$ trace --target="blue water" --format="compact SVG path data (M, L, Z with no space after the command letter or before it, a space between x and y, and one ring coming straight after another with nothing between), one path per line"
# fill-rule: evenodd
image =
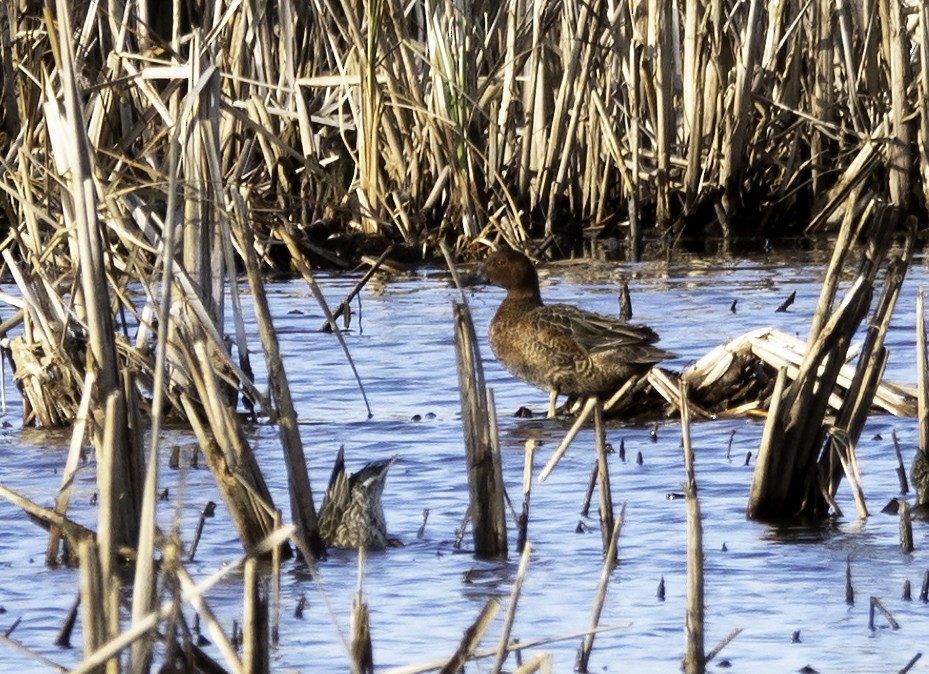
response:
M273 283L269 291L318 505L337 449L344 444L350 470L372 459L401 456L390 472L384 497L389 531L406 546L368 555L364 577L376 665L379 672L449 657L489 597L500 596L503 608L480 648L495 648L518 564L515 551L506 563L482 561L453 543L468 499L455 367L451 303L457 297L446 273L435 269L375 283L362 291L347 338L374 413L370 418L335 337L317 332L323 316L303 281ZM704 529L707 651L737 627L743 630L709 665L710 672L796 671L807 664L822 672L898 671L924 646L929 624L929 605L917 600L929 562L929 525L918 520L914 526L915 552L903 556L898 547L898 518L879 511L899 491L891 433L896 430L908 468L916 447L916 420L874 415L857 446L870 518L859 520L846 484L837 498L846 515L829 528L781 530L747 520L744 513L762 427L757 419L698 421L691 428ZM683 467L679 424L673 419L659 424L655 443L649 429L611 424L607 441L625 448L626 462L610 455L614 501L625 508L617 569L613 571L600 624L621 626L596 637L589 670L678 672L684 645L686 504L666 495L682 491ZM636 321L648 323L662 335L661 346L680 354L667 365L679 370L725 339L767 324L804 337L818 297L823 261L798 259L688 261L599 267L580 273L578 266L552 265L543 271L543 298L614 314L619 273L628 277ZM595 461L592 431L584 430L546 483L533 485L529 535L534 547L511 636L525 642L560 637L588 629L603 560L595 497L590 519L580 516L581 502ZM21 620L11 637L67 668L81 662L80 621L70 650L54 646L55 636L77 594L78 571L44 566L46 536L16 508L0 500L0 630ZM295 561L284 563L280 644L272 653L273 672L348 672L344 641L357 580L357 554L338 550L318 566L318 583ZM217 501L216 516L208 521L194 561L185 565L197 581L242 554L235 532L202 459L197 469L186 464L196 440L175 428L163 437L164 463L159 486L170 494L159 506L159 523L189 544L205 502ZM543 441L536 462L538 472L566 430L566 421L513 418L520 405L544 414L548 395L513 379L494 362L486 345L486 327L503 292L488 285L467 290L499 416L505 483L516 506L520 504L524 440L530 437ZM19 429L21 406L7 371L5 384L9 405L0 430L0 482L43 505L51 505L65 460L68 433ZM891 352L886 379L915 384L915 293L929 281L925 259L917 259L909 273L887 341ZM278 508L288 509L285 474L276 429L262 425L250 437ZM236 571L206 595L228 633L241 616L241 577ZM70 516L91 527L95 525L93 461L79 471ZM552 656L554 672L571 672L581 638L575 637L525 650L523 660L543 650ZM325 295L334 306L356 282L357 276L319 275ZM9 646L0 646L4 671L50 671ZM870 596L879 597L901 626L895 631L878 615L874 632L868 626ZM167 450L176 443L182 447L182 470L167 469ZM253 364L264 382L260 344L250 323ZM850 564L856 603L845 604L846 561ZM773 311L794 290L797 299L785 314ZM468 665L468 672L490 671L491 659ZM913 602L900 599L905 580L913 583ZM307 600L302 619L294 616L300 598ZM929 672L929 657L910 671ZM656 597L663 578L666 598ZM422 539L416 535L429 511Z

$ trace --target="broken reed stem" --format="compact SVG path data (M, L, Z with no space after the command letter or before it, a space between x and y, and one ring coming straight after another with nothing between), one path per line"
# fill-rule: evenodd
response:
M526 441L525 446L522 489L524 495L521 514L518 519L517 546L517 552L521 554L527 542L530 500L531 496L531 488L534 469L534 461L535 453L539 443L536 439L531 438Z
M929 505L929 349L927 349L927 341L924 304L924 291L921 287L917 292L916 313L917 375L917 411L918 445L911 467L911 481L916 494L917 505Z
M464 636L457 650L440 670L440 674L456 674L463 668L466 661L471 658L477 646L499 610L501 601L496 597L491 597L487 602L476 620L465 632Z
M854 446L844 429L832 428L828 430L831 438L830 449L841 464L856 504L859 519L865 520L870 514L867 508L860 479L860 475Z
M276 647L279 643L281 584L281 561L282 555L280 546L276 546L272 549L271 604L271 644ZM282 514L279 508L275 511L274 520L274 530L280 529L282 525Z
M618 540L624 519L625 503L621 508L619 518L612 530L607 549L604 556L604 560L598 585L598 589L593 608L591 620L591 626L579 649L574 671L587 672L595 635L597 630L611 574L617 563L617 554Z
M356 591L353 600L351 619L351 630L350 663L353 674L372 674L374 670L372 644L371 639L368 608L363 599L363 587L366 552L365 548L361 547L358 550L358 563Z
M847 605L852 606L854 605L854 590L852 582L851 566L850 561L850 556L847 556L846 562L845 585L845 600Z
M922 657L922 652L917 652L906 664L901 670L899 670L898 674L908 674L908 673Z
M169 182L166 218L163 228L161 295L158 311L158 324L151 413L150 446L148 454L142 504L138 549L139 555L134 577L131 615L133 622L140 620L154 608L157 573L154 567L154 556L157 521L156 504L160 459L159 447L165 395L169 346L169 337L173 329L173 318L171 310L174 252L175 248L178 170L177 144L172 137L168 147ZM150 634L132 644L130 659L133 671L140 672L148 671L151 665L153 640Z
M510 643L509 650L513 651L518 649L525 650L565 641L574 640L587 635L590 631L584 630L559 635L557 636ZM446 664L447 660L441 660L411 665L406 665L385 670L380 674L421 674L439 669ZM624 622L597 628L593 633L600 634L630 627L632 622ZM498 648L494 647L490 649L484 649L474 652L472 659L495 657Z
M103 575L103 570L98 552L97 545L91 540L81 541L79 550L81 577L81 601L85 659L100 650L108 641L106 608L110 604L106 599L109 582ZM101 674L112 666L111 663L119 665L117 661L108 659L90 671L94 674Z
M875 628L874 621L875 613L875 609L881 613L888 622L892 629L896 630L901 627L892 614L876 596L870 596L869 623L869 629L873 631Z
M896 471L900 488L900 493L904 495L909 493L909 488L907 476L900 445L895 429L892 429L892 437L897 463Z
M55 501L54 510L63 516L67 514L75 474L79 466L86 430L87 423L96 377L93 370L88 370L85 375L81 398L72 430L67 460L63 472L62 483ZM46 554L46 564L53 565L57 560L61 532L58 527L52 526L49 530L49 542ZM76 551L71 550L71 556L75 555Z
M245 671L251 674L267 674L269 670L268 623L268 606L266 597L262 597L258 567L258 561L254 558L250 558L245 562L244 573L244 600L242 630L242 663Z
M500 641L493 666L491 670L492 674L500 674L504 663L509 652L510 635L515 618L516 610L522 587L530 559L532 548L531 542L527 542L522 550L519 564L510 597L510 601L504 619Z
M550 653L543 652L536 654L522 665L513 671L512 674L533 674L536 672L541 672L544 674L550 674L552 671L552 657Z
M280 349L280 341L274 327L270 306L255 252L254 242L245 221L244 204L236 209L235 227L253 298L253 307L266 362L268 384L278 412L277 424L285 462L292 517L297 529L297 535L303 538L316 559L325 557L325 546L320 535L316 509L307 467L305 452L297 423L297 416Z
M79 591L73 603L55 641L55 645L64 648L71 648L71 636L77 619L81 596Z
M538 479L540 483L544 482L554 469L576 436L580 429L590 416L598 402L596 397L589 397L586 402L583 409L543 469Z
M712 649L706 654L706 662L709 663L733 640L745 630L742 627L734 629L725 637Z
M701 674L705 671L706 661L704 641L704 582L702 524L695 477L693 448L691 443L689 409L686 403L688 396L687 382L681 381L680 392L683 403L680 408L685 470L685 483L684 487L687 507L687 527L688 531L687 548L687 605L685 617L685 651L683 667L686 674Z
M279 231L291 254L293 263L306 281L326 318L326 324L330 325L340 344L352 371L368 413L368 419L373 415L370 407L363 384L342 332L338 327L321 290L309 266L304 259L294 238L285 228Z
M331 331L338 328L334 323L345 311L352 301L359 293L378 270L387 258L393 252L394 246L392 242L369 268L336 308L326 319L320 327L320 331Z
M594 411L596 446L598 461L598 489L600 505L599 510L601 532L604 554L608 554L611 549L615 555L615 546L611 546L613 530L615 522L614 518L612 492L610 480L607 450L602 405L599 399L595 399ZM614 557L613 561L614 565L616 561Z
M169 600L162 603L159 608L150 613L141 620L135 622L126 630L120 633L71 670L71 674L87 674L111 658L117 655L150 630L154 630L162 620L176 614L177 606L174 600ZM194 585L183 582L179 599L183 603L190 602L206 593L229 574L241 568L246 558L241 556L218 568L216 572ZM268 553L275 545L280 545L290 537L294 530L292 524L273 532L256 547L255 554ZM177 552L169 545L165 552L165 564L178 564ZM244 672L237 658L233 661L227 663L234 674L240 674ZM227 654L227 643L218 645L220 653Z
M484 377L479 348L469 308L466 304L453 302L453 311L455 330L455 343L462 421L464 429L473 541L475 554L505 559L507 553L506 511L501 459L496 435L492 393L484 385Z
M904 554L911 554L914 549L912 524L909 504L905 499L900 499L899 504L899 539L901 552Z

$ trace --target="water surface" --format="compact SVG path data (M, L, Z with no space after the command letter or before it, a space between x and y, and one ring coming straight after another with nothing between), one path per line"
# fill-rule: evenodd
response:
M351 471L370 460L400 455L389 476L384 500L389 530L406 546L368 555L363 589L370 610L375 662L379 670L448 657L489 596L500 596L506 609L518 561L515 551L507 564L482 561L453 543L468 502L455 364L451 303L457 296L442 270L423 270L404 278L372 284L361 293L347 338L374 413L370 419L335 337L317 332L323 317L303 281L274 283L268 288L304 439L312 483L319 503L338 447L343 444ZM915 523L915 553L903 556L898 547L898 519L879 511L898 491L891 431L897 431L908 467L916 444L916 421L876 415L870 419L857 450L871 517L859 521L846 485L838 493L845 516L826 528L776 528L746 520L744 513L762 426L754 419L699 421L692 428L704 529L707 651L737 627L745 630L709 665L710 672L796 671L807 664L822 672L898 671L924 646L929 626L929 606L917 599L929 561L929 526ZM596 636L590 671L677 672L684 647L685 501L666 497L681 490L683 470L679 425L671 419L659 425L655 442L648 428L610 425L607 440L626 454L610 456L614 501L626 507L617 568L612 576L600 624L629 626ZM804 337L819 293L823 262L729 259L602 267L582 274L576 266L552 266L543 275L543 297L615 314L620 274L629 279L635 320L649 324L662 335L661 346L680 355L667 365L679 370L723 340L767 324ZM588 519L579 510L595 460L592 431L584 430L546 484L534 485L529 535L534 548L512 635L524 641L567 635L587 628L603 562L595 504ZM72 650L54 646L55 637L78 591L78 571L44 566L45 535L13 506L0 501L0 627L21 620L12 637L66 667L80 662L79 631ZM356 584L356 553L336 551L320 566L317 584L297 562L284 565L280 646L272 654L272 671L348 672L343 641ZM567 427L564 421L512 417L521 405L544 414L548 395L513 379L493 361L486 343L486 327L503 292L490 286L467 290L485 361L487 381L497 400L506 487L519 505L524 443L529 436L543 440L537 466L545 462ZM162 528L177 526L188 544L207 500L220 504L188 569L199 580L242 552L208 470L182 462L184 470L162 470L159 488L170 492L158 508ZM60 481L69 435L19 429L21 407L13 386L7 382L8 409L0 434L3 484L49 506ZM887 379L915 384L915 293L928 280L924 259L915 261L894 316ZM286 480L276 429L263 425L252 432L252 442L278 507L287 509ZM235 574L206 596L228 631L241 614L241 581ZM93 527L93 466L81 470L70 515ZM552 653L555 672L572 671L580 639L574 638L528 650ZM318 277L330 302L335 305L357 281L357 275ZM902 626L894 631L878 615L874 632L868 626L869 596L879 597ZM6 646L0 656L7 671L44 671L42 666ZM175 429L166 433L165 448L178 443L186 459L196 444L191 436ZM853 606L844 601L847 559L856 595ZM259 341L252 337L257 376L263 380ZM786 313L774 311L795 290L797 299ZM912 582L914 602L900 599L905 580ZM501 617L482 646L496 646ZM293 614L302 597L308 603L300 620ZM468 667L468 671L489 671L488 660ZM928 658L910 671L929 671ZM422 539L416 535L429 511ZM663 578L666 598L656 596Z

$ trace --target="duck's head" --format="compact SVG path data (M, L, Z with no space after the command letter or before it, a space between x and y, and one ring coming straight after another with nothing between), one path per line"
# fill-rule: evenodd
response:
M510 249L503 249L496 252L488 258L484 266L486 275L490 282L507 290L512 295L524 295L539 296L539 282L536 270L529 258L517 251Z

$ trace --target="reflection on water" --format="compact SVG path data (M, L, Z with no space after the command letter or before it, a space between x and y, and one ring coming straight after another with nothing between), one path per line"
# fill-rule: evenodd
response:
M349 471L375 459L400 455L388 478L384 498L389 532L406 546L368 555L364 581L377 665L380 669L449 657L489 596L500 596L506 605L515 575L516 555L507 563L481 561L453 546L467 503L450 304L455 297L444 272L432 271L363 291L347 338L375 415L370 419L336 339L316 331L323 319L304 284L296 281L273 284L270 294L318 503L338 447L344 444ZM823 672L898 671L922 647L929 624L929 605L899 599L905 579L918 589L929 562L929 526L915 522L915 553L899 553L896 517L879 511L899 491L891 433L895 429L908 465L917 440L914 420L872 417L858 447L864 492L873 515L860 523L847 488L838 493L845 517L821 526L768 526L744 518L753 467L745 455L757 452L762 426L756 419L696 422L693 437L704 527L708 650L735 628L745 629L710 667L715 672L796 671L808 664ZM610 425L607 438L618 451L609 457L615 503L627 507L619 545L620 564L613 575L600 623L630 625L596 636L590 670L678 672L683 646L686 523L684 501L666 496L681 491L683 472L679 426L671 420L660 425L653 443L649 428ZM543 296L614 314L619 275L629 279L636 321L652 325L662 337L661 345L681 355L667 365L680 369L724 339L766 324L803 336L818 295L821 266L733 260L604 268L605 273L579 278L571 265L553 266L544 276ZM533 485L529 532L534 548L512 635L525 642L573 633L588 627L603 558L595 505L587 519L579 513L595 461L592 432L585 428L546 483ZM77 571L43 566L45 536L14 507L0 501L0 626L22 619L13 636L66 667L80 661L80 650L55 647L54 639L77 593ZM336 550L312 578L296 561L288 564L283 578L280 644L271 657L273 671L347 672L344 639L356 584L357 556ZM198 580L241 553L236 535L203 462L194 468L183 451L178 469L162 468L159 490L168 489L168 500L159 503L160 526L189 544L204 504L211 499L220 503L188 568ZM548 397L505 374L482 341L488 385L494 389L500 424L505 479L513 504L519 505L525 440L540 439L537 472L568 427L566 421L512 417L523 404L544 413ZM19 431L16 402L0 435L4 484L48 506L58 488L69 435ZM914 264L889 335L888 379L914 384L914 290L928 280L922 262ZM276 428L259 425L250 437L278 507L288 507L287 484ZM228 632L241 615L241 579L230 576L206 597ZM78 522L94 526L92 462L79 473L71 514ZM480 339L503 291L487 286L468 289ZM868 596L879 596L901 625L901 630L868 630ZM572 670L579 638L538 647L553 654L558 673ZM356 282L355 276L320 278L330 302L336 303ZM7 669L38 670L25 656L7 648L1 653ZM163 445L190 447L191 438L173 428ZM846 563L859 600L851 607L845 603ZM798 298L787 313L773 312L793 290ZM502 618L498 618L483 646L495 647ZM663 580L664 600L656 595Z

